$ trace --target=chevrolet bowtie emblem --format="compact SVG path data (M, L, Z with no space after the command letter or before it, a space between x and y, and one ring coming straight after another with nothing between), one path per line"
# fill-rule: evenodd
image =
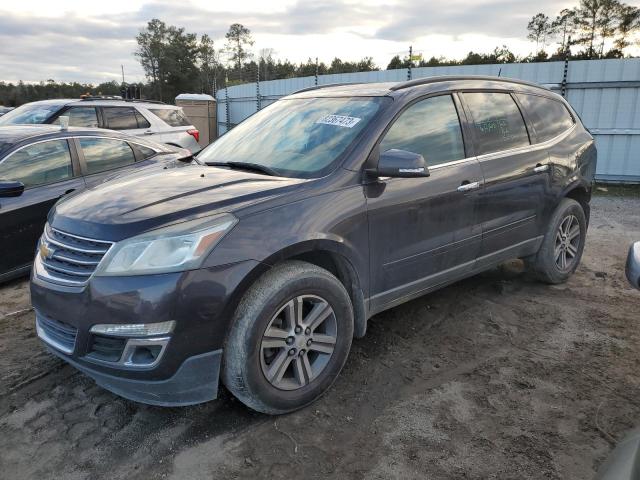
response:
M45 259L51 259L55 252L56 251L47 244L43 242L41 242L39 247L39 251L42 258Z

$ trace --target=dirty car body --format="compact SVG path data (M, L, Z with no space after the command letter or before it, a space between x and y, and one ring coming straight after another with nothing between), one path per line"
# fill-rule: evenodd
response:
M368 319L377 313L511 259L536 256L557 206L568 198L588 216L596 154L593 140L565 100L538 86L498 78L441 78L406 83L338 86L298 92L264 109L208 147L186 168L134 174L61 202L51 212L33 268L31 290L40 336L51 351L95 379L97 383L124 397L156 405L187 405L211 400L217 395L220 372L236 361L249 361L256 368L272 365L259 347L245 352L245 358L227 356L245 312L253 307L246 297L271 272L305 270L322 276L316 281L303 281L296 288L304 302L324 297L334 309L323 335L340 336L341 304L315 287L331 276L348 295L350 335L364 336ZM197 263L161 271L150 268L134 274L112 266L134 239L156 235L186 235L199 230L218 237ZM317 396L311 380L324 381L320 372L304 377L299 391L291 386L298 374L286 385L264 384L270 395L281 395L285 403L253 408L276 414L300 407ZM81 274L62 275L46 257L48 246L59 244L75 257L89 250L90 265L75 264ZM560 132L545 132L535 102L538 97L554 103L567 123ZM492 117L486 106L495 100L504 103L507 113ZM306 121L313 134L297 138L296 129ZM289 342L304 353L297 327ZM520 115L515 124L522 132L510 131L513 111ZM234 389L232 374L227 373L227 388Z

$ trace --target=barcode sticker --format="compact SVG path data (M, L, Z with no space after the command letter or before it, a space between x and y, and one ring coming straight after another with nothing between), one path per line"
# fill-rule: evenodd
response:
M351 128L355 126L361 119L361 118L340 115L326 115L315 122L317 123L338 126L346 128Z

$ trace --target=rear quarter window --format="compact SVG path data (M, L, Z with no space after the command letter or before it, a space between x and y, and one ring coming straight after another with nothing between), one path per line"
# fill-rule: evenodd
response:
M522 105L531 121L535 130L537 136L538 142L544 142L552 139L566 131L574 125L575 121L564 104L559 101L549 98L537 95L523 94L517 94L518 99Z
M187 126L192 125L181 109L150 109L151 112L162 120L170 126L174 127Z

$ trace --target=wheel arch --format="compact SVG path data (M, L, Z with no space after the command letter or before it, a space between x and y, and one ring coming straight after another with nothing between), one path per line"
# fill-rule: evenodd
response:
M570 198L578 202L582 206L588 225L590 216L590 203L592 192L591 185L588 185L582 182L576 182L567 187L564 192L561 198Z

